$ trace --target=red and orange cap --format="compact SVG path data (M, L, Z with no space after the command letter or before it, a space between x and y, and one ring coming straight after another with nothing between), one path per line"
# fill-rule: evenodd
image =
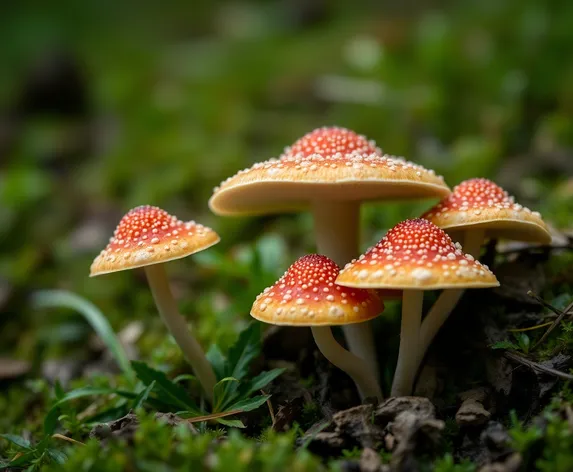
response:
M93 276L165 262L184 257L207 248L217 243L220 239L216 232L209 228L192 221L184 222L157 207L147 205L137 207L129 211L120 221L108 245L96 258L90 267L90 276Z
M456 186L451 194L431 209L421 216L442 228L453 232L480 228L485 230L487 236L523 241L527 241L550 244L551 238L549 231L540 214L518 204L506 191L490 180L483 178L474 178L463 182Z
M377 295L372 291L344 287L336 284L335 280L339 273L339 267L331 260L325 256L313 254L299 258L273 286L266 289L258 296L252 307L251 314L254 318L267 323L278 325L309 326L328 325L341 325L362 322L376 317L385 309Z
M494 274L485 266L471 256L463 253L460 244L454 244L449 236L441 229L423 218L403 221L387 232L385 237L358 259L353 261L340 271L336 283L350 287L396 289L402 290L413 289L474 288L499 286L499 284Z

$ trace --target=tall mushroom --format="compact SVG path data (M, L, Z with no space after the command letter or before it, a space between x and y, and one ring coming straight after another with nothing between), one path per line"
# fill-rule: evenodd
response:
M365 322L379 315L383 310L383 304L373 291L347 288L336 284L335 280L339 273L339 268L336 263L325 256L313 254L299 258L273 286L265 289L257 298L252 307L251 314L255 319L275 325L310 326L316 343L323 355L333 364L348 374L357 385L362 398L375 397L381 400L381 391L373 371L363 360L340 346L333 337L330 326L337 325L346 325Z
M481 246L486 238L499 238L547 244L551 242L551 235L540 214L516 203L513 197L495 183L485 178L474 178L463 182L456 186L451 194L434 207L421 216L445 230L463 243L464 251L479 259ZM420 342L420 363L433 339L456 305L465 291L461 289L445 290L439 297L422 323Z
M405 220L388 231L385 237L363 255L345 266L340 273L335 283L350 287L380 289L403 290L402 305L401 336L398 360L392 388L392 396L410 395L417 368L418 350L424 290L461 287L468 288L485 288L499 285L494 275L484 266L469 255L463 253L459 244L454 244L448 235L441 229L424 219Z
M213 390L216 380L213 370L198 342L190 331L185 320L179 312L171 291L163 263L182 258L205 249L219 242L220 238L212 229L192 221L184 222L157 207L145 205L137 207L129 211L120 221L108 245L96 258L91 265L90 276L94 276L142 267L145 272L158 310L164 322L192 367L208 398L212 400Z
M208 205L218 215L247 215L291 212L308 209L312 212L318 252L328 256L341 266L359 254L359 213L361 201L442 197L448 195L450 191L443 179L432 171L399 158L383 154L374 142L347 129L336 127L322 127L309 133L287 148L280 158L258 163L226 180L215 190ZM368 323L345 326L344 331L350 350L367 361L374 371L378 373L373 337Z

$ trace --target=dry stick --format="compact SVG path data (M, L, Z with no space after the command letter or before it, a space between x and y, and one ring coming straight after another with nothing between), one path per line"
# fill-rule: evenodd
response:
M268 399L267 397L266 403L269 410L269 413L272 421L271 426L274 430L274 427L276 423L276 417L274 413L274 409L273 408L272 403L270 400L270 395ZM263 395L267 395L267 393L263 390L261 388L261 392Z
M503 354L507 359L513 360L522 364L528 367L532 370L548 374L567 380L573 380L573 375L548 367L530 360L524 357L508 351Z
M573 302L570 303L565 310L561 311L561 312L552 306L536 295L532 291L528 291L528 294L538 301L543 305L555 312L558 316L557 318L548 329L542 336L535 344L532 348L535 348L541 344L549 335L561 322L573 307Z

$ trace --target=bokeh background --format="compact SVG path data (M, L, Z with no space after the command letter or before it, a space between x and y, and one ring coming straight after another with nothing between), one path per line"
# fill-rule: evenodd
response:
M218 230L223 241L211 250L170 265L169 272L182 310L194 321L202 341L227 345L247 318L252 299L297 257L314 249L311 222L307 214L227 219L211 215L206 204L214 186L238 170L281 153L284 147L315 127L337 124L374 138L387 153L402 155L443 175L451 186L471 176L490 177L516 196L519 202L540 211L555 228L571 228L573 193L573 1L488 0L440 3L321 0L149 2L106 2L89 0L52 2L3 2L0 16L0 354L28 360L74 356L78 360L90 357L91 327L71 310L39 310L30 305L30 296L37 289L54 288L72 291L97 304L118 331L139 322L139 350L154 362L181 361L180 353L166 337L140 270L88 279L89 264L104 246L122 215L134 205L157 204L183 219L195 219ZM378 239L388 227L429 207L433 201L408 204L379 203L366 206L363 212L363 249Z

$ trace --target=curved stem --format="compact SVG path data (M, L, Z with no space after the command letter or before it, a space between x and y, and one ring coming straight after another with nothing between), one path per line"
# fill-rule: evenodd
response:
M441 327L445 322L459 301L465 291L462 289L453 289L449 290L443 290L436 301L433 305L421 324L418 358L416 369L417 370L434 338Z
M364 361L345 349L337 343L333 335L330 327L326 326L311 326L314 339L320 351L331 363L345 372L351 377L356 384L362 399L375 396L378 400L382 400L382 394L377 381L373 373Z
M212 400L213 392L213 388L216 382L216 378L212 368L205 355L200 345L190 331L186 321L179 312L171 291L169 285L163 264L154 264L144 268L155 302L162 319L173 337L181 349L185 357L190 364L196 376L210 401Z
M438 331L445 322L463 295L466 290L460 289L443 290L438 298L421 324L418 358L416 367L416 371L418 370L427 350L431 344ZM477 259L480 254L480 250L485 235L483 230L475 230L466 231L463 237L463 251Z
M334 201L317 201L312 204L312 211L314 220L316 241L318 252L330 258L341 267L359 255L360 202ZM365 360L377 379L379 371L371 322L364 322L342 326L345 336L350 351Z
M401 324L400 345L397 365L392 386L392 396L403 396L411 394L416 371L417 362L423 299L423 291L419 290L404 290L402 301L402 317Z

